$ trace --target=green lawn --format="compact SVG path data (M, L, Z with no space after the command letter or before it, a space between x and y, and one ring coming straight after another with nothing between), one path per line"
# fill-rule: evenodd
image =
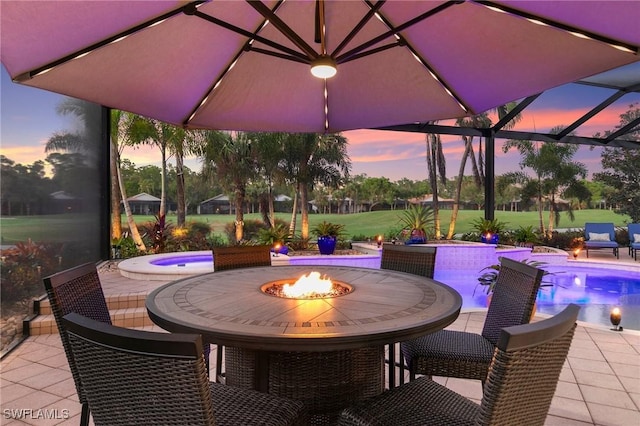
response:
M0 217L0 233L2 244L13 244L20 241L26 241L30 239L35 242L80 241L88 236L96 235L91 229L98 226L96 222L96 218L90 215L74 214L61 214L59 215L53 215Z
M51 241L78 240L87 235L95 235L87 230L93 225L86 216L66 214L62 215L34 216L0 217L0 232L3 244L12 244L18 241L24 241L30 238L34 241ZM387 234L392 230L400 229L399 221L400 211L378 211L355 214L309 214L311 226L323 220L345 224L346 236L360 235L373 236L379 234ZM559 228L582 228L585 222L612 222L617 226L625 226L630 217L616 214L608 210L582 210L575 212L575 221L571 222L565 212L561 214ZM515 229L521 226L529 226L538 227L538 217L536 212L510 212L496 211L495 217L507 223L509 229ZM191 215L187 220L209 223L214 233L222 235L225 224L233 222L235 216L227 215ZM464 210L459 212L456 233L464 233L472 230L470 222L484 215L482 210ZM443 233L447 232L451 210L441 210L441 228ZM154 216L136 216L136 223L153 222ZM277 217L288 222L291 214L278 213ZM245 219L260 219L260 214L245 214ZM175 223L175 216L168 216L168 222ZM300 231L300 217L298 215L297 230ZM123 216L123 226L127 225ZM547 219L545 211L545 225Z

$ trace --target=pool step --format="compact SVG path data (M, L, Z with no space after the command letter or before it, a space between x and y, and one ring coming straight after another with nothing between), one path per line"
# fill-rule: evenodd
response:
M135 327L152 326L153 324L149 318L144 304L147 294L139 294L113 295L106 296L107 305L109 309L111 320L114 325L122 327ZM46 298L36 303L36 310L39 314L30 319L24 321L23 328L23 334L28 335L58 334L58 331L49 302Z

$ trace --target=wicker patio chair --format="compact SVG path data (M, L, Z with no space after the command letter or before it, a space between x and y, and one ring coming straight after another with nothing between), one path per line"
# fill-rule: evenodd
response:
M214 271L219 271L240 268L262 266L271 266L271 247L267 245L260 245L258 246L240 246L218 247L213 248Z
M397 245L389 243L384 243L382 247L381 264L381 269L393 270L433 278L435 270L435 265L437 248L424 246L410 245ZM388 361L389 366L388 375L388 380L390 388L395 386L395 368L399 366L399 385L404 383L405 366L403 361L396 362L395 357L397 343L388 344Z
M55 274L44 278L43 281L57 327L74 381L78 397L82 407L80 425L84 426L89 424L89 407L71 350L63 320L64 315L74 312L97 321L107 324L111 324L111 319L95 264L87 263Z
M271 247L267 245L259 245L255 246L241 246L213 247L214 272L248 267L271 266ZM222 364L224 349L223 345L216 345L216 369L215 380L221 382L224 375L222 368Z
M204 361L201 336L193 334L160 333L122 328L106 324L73 313L65 316L63 320L76 364L94 420L95 425L126 426L139 424L168 426L173 425L269 425L278 426L307 424L306 409L303 403L262 393L209 382Z
M448 330L444 330L412 340L401 343L401 349L410 372L411 380L415 379L416 374L431 376L442 376L482 380L484 383L501 330L506 327L528 323L532 315L533 308L544 271L527 264L502 257L500 269L481 334Z
M481 401L479 405L449 389L425 377L416 380L346 409L342 411L338 424L342 426L363 425L390 425L399 426L430 425L514 425L543 426L574 334L579 306L572 304L553 317L538 322L505 328L501 331Z
M435 269L436 247L409 245L397 245L389 243L384 243L382 248L381 265L381 269L393 270L433 278Z

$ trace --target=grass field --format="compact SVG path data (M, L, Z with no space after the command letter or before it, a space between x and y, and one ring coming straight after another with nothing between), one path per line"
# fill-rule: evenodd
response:
M32 216L0 217L0 234L2 238L2 244L13 244L19 241L25 241L30 238L34 241L61 241L78 240L98 234L91 229L96 226L91 216L66 215ZM389 234L389 230L399 230L400 211L381 211L352 214L310 214L310 226L324 220L344 224L347 236L359 235L374 236L380 234ZM561 214L559 228L583 228L585 222L612 222L617 226L624 226L629 220L628 216L619 215L607 210L581 210L575 212L575 221L571 222L565 212ZM511 212L495 211L495 218L508 223L507 229L516 229L520 226L529 226L538 227L538 217L536 212ZM232 215L193 215L188 217L186 221L195 221L208 223L214 233L222 235L225 224L235 221ZM483 210L464 210L459 212L456 230L457 234L464 233L472 230L471 221L483 216ZM444 209L441 213L441 228L443 233L447 233L451 211ZM135 216L137 224L154 221L154 216ZM287 222L290 220L290 214L278 213L277 217ZM246 214L244 219L260 219L260 214ZM175 216L168 216L168 222L175 223ZM300 229L300 215L298 215L297 233ZM545 211L545 225L548 217ZM123 226L127 225L123 216Z

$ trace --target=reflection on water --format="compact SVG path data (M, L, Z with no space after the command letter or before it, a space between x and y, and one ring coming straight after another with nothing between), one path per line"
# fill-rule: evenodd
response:
M575 303L581 306L579 320L606 326L610 326L609 315L612 307L620 306L622 313L622 321L620 325L628 329L640 330L640 273L625 271L604 270L569 267L563 267L548 267L550 275L545 276L544 281L552 285L540 289L537 300L537 309L539 313L552 314L559 312L569 303ZM436 271L435 279L447 284L456 289L463 296L463 308L486 307L486 297L483 286L476 287L478 274L455 271Z

